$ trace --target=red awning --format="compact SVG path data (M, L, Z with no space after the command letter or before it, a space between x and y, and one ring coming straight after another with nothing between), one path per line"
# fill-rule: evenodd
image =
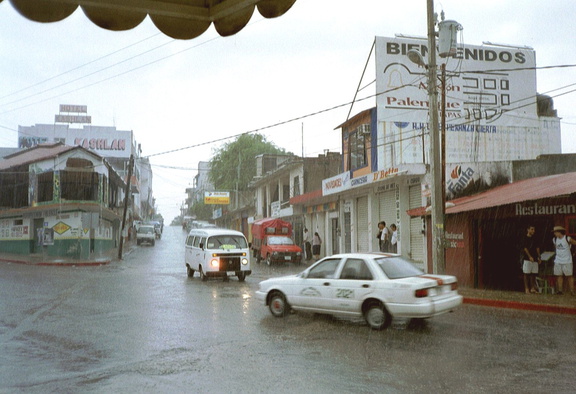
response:
M495 207L527 201L531 201L555 197L565 196L576 193L576 172L560 174L528 179L519 181L494 188L479 194L460 198L449 201L450 207L446 207L446 214L452 214ZM430 214L425 207L410 209L406 212L412 217L419 216L424 216Z
M128 30L138 26L148 15L157 28L165 34L176 39L191 39L199 36L214 23L215 30L222 36L229 36L237 33L244 28L251 18L255 7L264 18L273 18L283 15L297 0L10 0L13 6L25 17L36 22L55 22L65 19L73 13L80 7L88 18L95 24L102 28L115 31Z

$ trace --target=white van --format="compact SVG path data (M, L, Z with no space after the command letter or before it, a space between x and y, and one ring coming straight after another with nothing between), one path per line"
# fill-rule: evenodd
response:
M197 228L190 231L186 239L185 248L185 264L187 268L188 277L193 277L195 272L198 271L203 282L210 277L223 277L226 281L229 275L236 275L239 281L244 281L246 276L251 274L250 263L250 255L247 241L244 235L240 232L232 230L213 228Z

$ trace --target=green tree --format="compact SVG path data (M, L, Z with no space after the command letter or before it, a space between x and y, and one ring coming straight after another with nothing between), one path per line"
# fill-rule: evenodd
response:
M267 141L264 135L256 134L243 134L234 141L226 143L215 151L210 163L210 172L209 177L216 190L227 191L239 190L242 191L247 190L247 186L256 174L256 165L255 156L262 154L289 154L284 149L276 147L273 143Z
M211 220L213 215L213 205L208 205L201 201L194 201L193 205L189 209L189 215L194 216L199 220Z

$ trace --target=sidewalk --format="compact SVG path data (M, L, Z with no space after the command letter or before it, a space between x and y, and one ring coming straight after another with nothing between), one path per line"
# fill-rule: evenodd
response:
M466 288L459 288L458 291L464 298L464 303L492 307L507 308L534 311L569 314L576 315L576 296L572 296L568 294L561 295L545 294L526 294L522 292L491 290L476 289Z
M32 254L26 255L18 254L0 253L0 262L43 266L97 266L109 264L113 261L118 261L118 247L105 253L100 254L85 260L79 260L70 257L52 256L46 255L41 253L37 254ZM128 241L123 246L123 256L128 255L135 247L136 243L133 241Z
M475 289L469 288L458 288L459 293L464 297L464 304L532 311L568 314L576 315L576 296L567 295L537 294L526 294L522 292ZM113 261L118 261L118 249L114 249L104 256L97 256L88 260L79 261L74 259L54 256L32 255L6 254L0 254L0 262L46 266L97 266L109 264ZM137 245L132 241L123 245L123 256L128 255Z

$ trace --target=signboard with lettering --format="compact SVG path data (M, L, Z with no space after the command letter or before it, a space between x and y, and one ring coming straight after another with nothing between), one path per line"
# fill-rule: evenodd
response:
M545 128L540 126L536 103L536 68L535 50L525 47L459 45L455 58L436 58L439 65L446 63L446 156L447 162L464 162L495 161L517 159L532 159L541 154L561 153L560 127ZM419 39L376 37L376 66L377 118L378 135L382 135L384 140L380 142L379 154L383 159L382 164L423 162L423 154L428 146L428 134L429 102L427 70L411 62L407 55L409 50L418 50L427 62L430 55L427 40ZM439 98L442 91L439 81Z
M215 191L211 192L205 192L204 197L204 203L207 204L229 204L230 202L230 193L228 192L222 192Z

